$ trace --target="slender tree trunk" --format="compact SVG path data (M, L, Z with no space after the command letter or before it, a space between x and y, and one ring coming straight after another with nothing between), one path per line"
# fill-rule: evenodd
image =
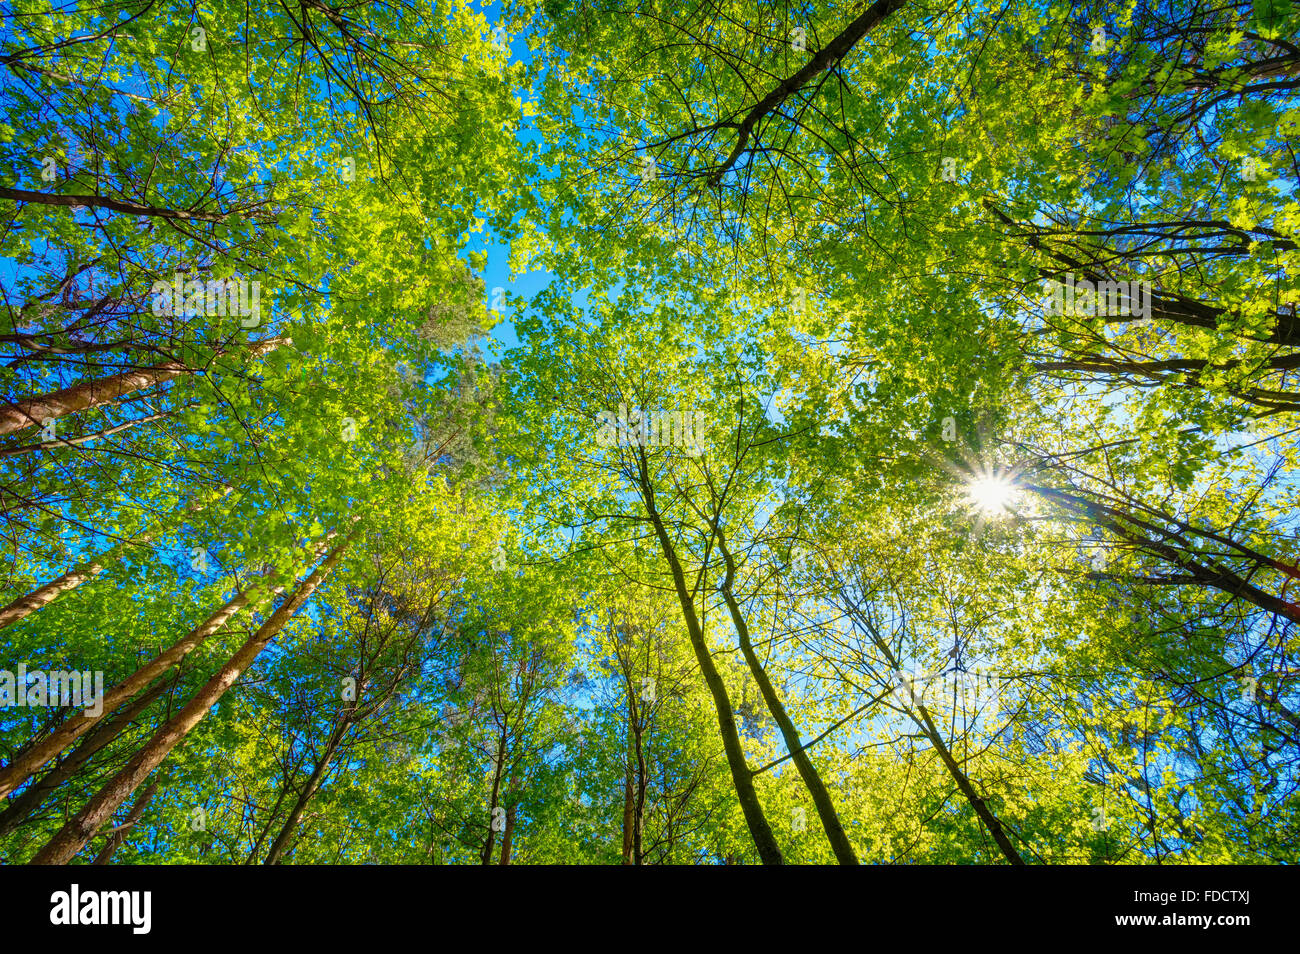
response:
M640 488L645 505L663 552L669 564L685 620L691 645L715 706L722 740L737 797L760 859L765 864L784 864L783 858L774 834L766 818L753 783L753 773L746 762L736 726L734 712L725 684L714 663L695 611L694 601L686 585L685 574L656 507L643 454L638 462Z
M104 405L118 400L127 395L193 372L184 362L173 360L149 367L124 372L85 382L44 395L23 400L0 409L0 436L18 432L33 426L41 425L47 420L55 420L79 411ZM269 339L253 344L247 349L250 356L266 354L289 340L281 337Z
M506 866L511 863L515 825L518 805L517 794L520 790L521 778L521 771L517 761L511 772L507 797L510 803L507 809L504 829L502 835L502 847L500 855L499 865Z
M919 722L952 777L967 800L990 833L1003 854L1011 864L1022 865L1026 863L1007 837L999 820L975 791L967 776L958 765L945 744L927 709L918 703Z
M644 863L643 839L644 829L644 808L647 784L645 759L642 741L643 727L640 716L640 707L638 707L634 724L634 749L636 772L636 787L633 818L633 861L638 867Z
M726 546L721 529L715 526L716 538L726 566L726 574L722 586L723 595L739 639L742 652L767 707L780 729L785 746L811 796L834 854L840 864L857 865L859 861L839 818L828 790L805 750L798 732L774 688L753 648L746 622L732 591L735 569L734 561Z
M152 541L157 531L151 530L132 540L125 540L49 582L12 602L0 610L0 629L13 625L66 593L99 575L108 565L117 561L126 549L135 546L143 547ZM190 510L201 511L207 503L192 505ZM230 492L231 487L223 487L220 497Z
M952 756L928 711L913 695L916 712L909 706L906 710L908 714L924 732L926 737L938 753L945 767L972 808L988 830L1009 862L1013 864L1024 864L1023 860L1006 835L1001 823L974 789L968 778ZM895 673L900 671L899 663L889 646L873 627L867 626L872 641Z
M291 835L297 827L303 812L320 787L330 764L347 730L349 723L342 720L331 734L326 746L311 775L295 802L284 825L271 846L264 862L265 865L276 865L280 863Z
M0 838L16 829L33 811L39 808L46 798L62 784L74 776L90 758L116 738L155 700L168 688L167 680L159 680L156 684L110 720L100 722L84 739L71 754L19 795L11 800L5 810L0 813Z
M108 551L46 583L29 593L15 600L0 610L0 629L13 625L64 594L99 575L110 560L116 557L121 549L120 545Z
M6 796L49 761L87 732L99 721L173 665L177 664L188 654L221 628L250 603L249 591L238 593L219 610L179 641L117 685L105 692L100 716L73 714L57 729L29 749L19 754L12 763L0 770L0 797Z
M138 821L145 811L160 783L156 780L139 793L123 825L111 834L107 843L100 853L94 860L93 864L98 865L108 864L116 850L125 840L130 830Z
M502 839L502 847L499 864L504 867L510 864L517 805L513 801L507 809L506 819Z
M0 436L18 432L31 427L43 425L46 420L55 420L78 411L110 403L127 395L164 382L189 372L188 366L178 361L169 361L147 368L123 372L72 386L38 397L19 402L0 410Z
M354 530L281 605L203 688L199 690L179 714L167 722L115 777L43 847L31 861L35 864L65 864L73 858L152 770L157 767L203 718L301 608L341 559L353 535Z
M626 865L642 865L642 842L645 788L645 766L642 739L643 732L640 707L637 703L630 662L625 662L619 657L624 666L623 672L628 702L627 730L625 740L625 773L622 839L622 863Z
M625 762L625 775L622 832L622 864L631 866L634 862L633 853L633 831L635 823L635 803L633 789L632 770L630 751Z
M495 841L495 813L499 803L500 787L508 729L508 726L500 738L497 749L497 755L489 808L489 821L486 841L481 853L481 864L485 866L490 865Z
M274 803L269 813L266 823L245 860L243 865L251 865L255 863L260 852L262 845L289 790L288 777L286 777L278 792ZM296 772L298 763L295 761L290 768L289 776Z

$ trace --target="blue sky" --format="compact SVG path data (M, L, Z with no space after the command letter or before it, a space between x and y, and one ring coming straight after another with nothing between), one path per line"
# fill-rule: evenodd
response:
M476 241L470 251L487 251L487 265L483 273L486 299L490 306L496 288L504 289L508 297L530 298L547 287L556 276L548 271L535 271L514 276L513 282L508 263L510 246L489 232L484 238ZM493 360L497 360L503 352L519 344L513 321L503 315L503 320L493 328L485 345ZM508 34L511 62L531 63L532 53L522 35ZM491 3L477 5L490 24L495 25L501 21L501 4L498 0ZM539 135L526 118L520 126L519 135L520 140L537 140Z

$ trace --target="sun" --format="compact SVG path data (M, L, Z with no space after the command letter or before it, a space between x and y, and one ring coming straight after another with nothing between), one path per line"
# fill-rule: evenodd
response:
M971 480L967 488L968 501L973 508L985 516L994 516L1006 513L1018 494L1018 488L1008 477L994 475L980 475Z

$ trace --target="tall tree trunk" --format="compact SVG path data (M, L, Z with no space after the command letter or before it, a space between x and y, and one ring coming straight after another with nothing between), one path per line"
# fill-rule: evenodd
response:
M82 410L112 403L127 395L191 372L184 363L174 360L146 368L123 372L72 386L41 396L24 400L0 410L0 436L18 432L31 427L42 425L46 420L57 419Z
M634 725L634 751L636 771L636 786L633 817L633 862L640 867L644 862L643 842L644 824L644 810L647 785L645 759L642 741L643 727L640 708L638 705Z
M633 852L634 848L633 830L635 823L635 802L633 790L632 767L629 751L625 764L624 798L622 828L622 864L631 866L634 862ZM630 734L629 745L630 750Z
M283 784L281 784L274 803L271 808L266 823L245 860L243 864L248 865L256 864L262 845L289 790L288 779L297 769L297 764L296 760L291 766Z
M200 689L180 713L165 724L113 779L43 847L31 861L35 864L65 864L74 857L152 770L157 767L202 719L260 654L288 621L292 619L341 559L354 534L355 529L264 623L205 686Z
M0 815L0 837L5 836L18 827L55 790L79 771L89 759L116 738L155 700L166 690L169 684L166 680L160 680L110 720L100 722L67 757L11 801Z
M906 707L907 714L923 731L927 739L938 753L945 767L976 814L990 832L998 846L1010 863L1015 864L1025 863L1006 835L1002 825L983 799L975 791L968 777L959 766L944 742L927 709L913 696L916 712L910 705ZM872 641L895 673L900 672L899 662L887 643L871 623L863 615L854 613L855 617L865 625Z
M722 592L738 636L742 652L767 707L780 729L785 746L811 796L834 854L840 864L857 865L859 861L839 818L828 790L805 750L798 732L774 688L753 648L746 622L732 591L736 565L726 545L722 530L715 524L715 535L726 566L726 575L722 584Z
M753 773L746 762L736 726L734 712L725 684L714 663L695 610L694 601L686 585L685 574L656 506L643 453L638 461L640 490L649 516L672 573L674 584L685 619L691 645L715 706L722 740L737 797L760 859L765 864L784 864L783 858L774 834L766 818L753 783Z
M625 780L624 789L622 863L626 865L642 865L642 845L646 776L642 737L643 731L640 708L635 692L630 663L625 663L624 678L628 701L627 731L625 741Z
M999 820L988 807L986 802L976 793L968 777L956 762L944 742L927 709L918 703L917 710L920 717L917 721L938 753L945 766L967 800L990 833L1001 851L1011 864L1023 865L1024 861L1007 836Z
M501 775L504 767L503 763L508 731L508 727L503 733L498 743L494 775L489 808L489 820L487 838L481 853L481 864L485 866L490 865L495 839L495 813L499 803Z
M502 847L500 855L499 865L506 866L511 863L513 844L513 836L515 828L518 801L515 795L519 792L521 783L521 771L517 761L511 771L507 797L509 804L507 808L505 824L502 836Z
M121 544L46 583L29 593L15 600L0 610L0 629L13 625L67 592L98 576L109 562L121 552Z
M13 625L66 593L99 575L110 563L115 563L129 547L146 546L156 536L157 530L150 530L131 540L124 540L98 555L25 595L18 598L0 610L0 629ZM190 505L189 511L202 511L207 505L206 501ZM220 491L219 496L223 497L233 489L226 485Z
M340 722L332 732L321 756L295 802L285 823L268 851L264 865L276 865L280 863L291 836L298 824L305 809L318 790L345 734L350 723L346 720Z
M99 721L166 670L179 662L189 653L222 627L250 602L249 591L238 593L219 610L183 638L120 683L105 692L100 716L92 716L73 714L57 729L35 745L19 754L12 763L0 770L0 797L6 796L49 761L87 732Z
M96 865L104 865L109 863L116 850L124 841L147 807L158 787L159 783L156 779L140 793L137 797L123 825L111 834L107 843L92 863Z
M499 864L504 867L510 864L517 806L516 802L512 802L507 809L505 825L502 837L502 846Z
M85 382L44 395L23 400L0 409L0 436L18 432L79 411L112 403L127 395L192 372L183 362L172 360L150 367L124 372ZM247 349L249 356L264 355L290 340L281 336L252 344Z

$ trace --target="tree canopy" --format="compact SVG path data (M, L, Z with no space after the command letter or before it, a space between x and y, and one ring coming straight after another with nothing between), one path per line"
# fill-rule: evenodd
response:
M9 864L1293 864L1300 836L1300 333L1296 249L1300 229L1300 7L1272 1L1070 3L1041 0L538 0L333 3L12 0L0 21L0 855Z

